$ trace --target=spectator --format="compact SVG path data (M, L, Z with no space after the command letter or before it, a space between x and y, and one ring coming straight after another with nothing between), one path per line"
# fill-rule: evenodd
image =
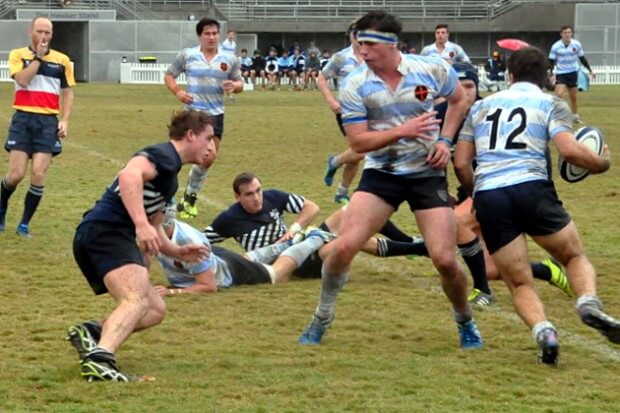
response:
M488 58L485 64L485 69L488 81L486 86L490 91L494 85L497 89L497 91L504 89L506 85L505 76L506 68L504 60L499 51L493 51L492 56Z
M316 56L319 56L321 54L320 49L316 46L314 41L310 41L310 44L305 54L308 56L314 52Z
M294 87L297 90L303 90L305 83L305 59L300 48L295 48L291 57L291 68L289 72L290 77Z
M306 88L309 90L312 83L312 87L315 91L317 88L316 80L321 68L320 59L314 50L309 52L309 56L306 60L305 74L306 82Z
M278 75L278 61L277 50L274 48L270 48L269 53L265 58L265 71L269 86L270 89L274 90L276 86Z
M253 64L252 58L247 55L247 49L242 49L239 59L240 61L241 74L244 80L244 83L248 83Z
M283 50L281 55L278 59L278 83L280 84L283 79L288 78L291 67L291 59L287 50Z
M265 71L265 62L260 50L259 48L254 51L254 55L252 59L253 63L252 64L252 69L250 72L250 76L252 84L256 87L256 78L258 77L260 83L264 85Z

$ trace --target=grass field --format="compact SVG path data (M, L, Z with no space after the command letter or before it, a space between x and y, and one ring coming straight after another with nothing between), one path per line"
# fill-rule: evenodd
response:
M442 294L435 271L427 259L382 259L360 256L355 260L351 281L337 301L337 320L319 348L305 348L295 342L317 303L319 280L296 281L286 285L240 287L209 296L176 296L167 298L168 314L162 325L131 337L118 353L119 366L126 372L156 376L155 383L89 384L80 380L77 355L64 339L66 328L79 321L102 317L114 307L110 296L95 297L72 259L71 242L76 224L133 152L149 144L165 140L165 127L176 102L163 86L139 86L78 84L74 112L63 154L55 160L49 172L43 201L31 224L32 240L19 239L12 231L20 218L27 180L12 197L5 231L0 236L0 412L512 412L617 412L620 375L620 349L580 323L574 312L572 300L547 284L537 284L549 317L561 331L562 353L558 368L538 365L530 333L514 313L506 287L501 282L492 284L498 299L495 307L475 313L486 343L482 351L461 351L448 302ZM231 185L233 176L246 169L261 175L264 186L296 191L319 203L323 219L334 209L333 190L322 184L325 157L345 147L331 114L318 92L256 92L239 94L237 104L228 104L222 155L210 172L200 205L201 215L192 223L201 228L233 200ZM620 228L619 219L620 169L615 163L608 173L571 185L557 181L558 191L579 227L590 258L598 269L600 294L610 312L620 317L620 281L617 270L620 259ZM580 96L582 118L603 129L612 153L620 146L620 87L596 87ZM6 131L11 113L12 84L0 84L0 130ZM411 233L416 229L406 207L393 218ZM0 175L6 174L7 156L3 150L0 156ZM153 268L153 282L164 282L159 268ZM545 257L541 251L532 247L532 258Z

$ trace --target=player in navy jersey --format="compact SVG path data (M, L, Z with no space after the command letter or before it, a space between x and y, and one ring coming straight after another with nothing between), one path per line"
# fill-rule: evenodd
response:
M148 328L161 322L165 314L165 304L150 283L147 265L148 257L160 252L189 262L201 260L208 254L208 248L201 244L191 244L180 247L170 242L161 226L164 208L174 196L178 188L177 175L184 163L198 164L207 167L215 160L216 150L213 141L213 119L202 112L191 110L184 110L174 114L169 127L169 142L150 146L139 151L130 159L94 206L86 212L75 233L73 248L75 260L95 293L99 295L109 292L118 305L105 319L103 326L95 322L82 323L68 328L69 339L78 352L81 362L81 376L90 381L129 381L130 377L120 372L116 366L115 352L133 332Z
M208 18L203 18L196 24L196 33L200 42L200 46L184 49L178 54L167 70L164 79L166 86L186 108L203 111L215 119L214 129L216 150L218 150L223 137L224 127L224 96L243 92L243 86L239 59L233 54L219 49L220 29L219 21ZM193 165L190 171L182 200L177 205L180 212L180 217L186 219L195 217L198 212L196 205L197 195L204 183L209 170L198 165ZM175 80L181 73L185 73L187 82L186 91L179 87Z
M288 282L294 270L300 267L308 257L333 238L331 234L315 229L306 233L304 238L293 244L289 241L276 243L248 252L243 256L227 249L215 246L210 247L211 255L198 263L187 263L160 253L157 257L171 288L160 286L155 287L160 296L185 293L208 293L215 292L222 288L227 288L238 285L269 284ZM167 207L163 225L167 235L175 244L182 245L196 243L210 244L205 234L183 222L175 220L175 208Z
M402 54L397 48L398 38L403 28L398 18L383 11L372 11L356 22L357 40L361 46L361 54L366 64L357 68L347 77L340 95L343 124L352 149L366 155L365 167L358 187L346 209L338 236L333 242L333 251L326 257L322 269L322 283L319 301L311 321L299 338L300 344L320 344L325 331L334 318L335 299L348 279L351 262L364 243L382 227L402 202L407 201L414 215L434 264L441 276L441 284L452 305L462 348L468 349L482 347L482 340L467 300L467 279L456 258L456 224L448 196L445 169L449 160L452 140L467 108L467 103L456 73L447 62L441 59ZM445 96L449 104L440 137L433 109L434 99Z
M565 91L568 90L573 117L573 121L577 123L582 123L578 114L577 98L578 86L578 73L580 69L578 60L588 69L593 79L596 75L591 68L585 56L581 43L577 40L572 38L573 33L571 26L563 26L561 29L561 39L555 42L550 49L549 58L551 65L551 70L555 66L556 73L554 91L559 97L563 97Z
M455 156L455 166L458 178L467 191L473 195L476 212L488 250L511 292L516 311L530 329L539 349L539 361L548 364L557 364L559 352L558 336L555 327L547 320L543 305L534 288L531 268L529 264L526 234L564 266L572 289L577 297L576 309L584 323L600 331L613 342L620 343L620 322L603 313L601 301L596 295L595 272L584 251L576 226L564 208L548 175L546 151L549 142L553 142L560 154L572 164L599 173L607 171L610 165L610 156L608 148L599 156L577 141L573 133L570 110L563 100L543 92L548 62L542 51L533 47L526 47L513 53L508 62L511 87L507 90L497 93L477 102L471 109L460 133ZM476 160L475 172L472 166L474 156Z
M294 235L314 221L319 211L315 203L299 195L274 189L263 190L261 181L255 174L246 172L238 175L233 182L233 188L237 202L218 215L210 226L204 230L210 243L217 243L229 238L235 239L243 249L249 252L291 239ZM372 237L362 247L363 251L376 256L387 257L406 255L428 255L423 241L414 239L401 231L394 225L388 222L381 232L392 239ZM294 273L297 277L308 278L319 278L323 257L326 252L322 250L312 255ZM318 228L324 232L338 234L344 207L332 213ZM298 214L296 221L288 229L284 222L284 212Z

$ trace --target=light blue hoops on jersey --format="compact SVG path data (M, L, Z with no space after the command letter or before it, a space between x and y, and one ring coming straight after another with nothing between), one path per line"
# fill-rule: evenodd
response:
M561 39L552 44L548 58L556 61L556 74L563 74L575 72L579 71L579 65L578 58L584 56L584 52L581 44L578 40L572 39L568 45L565 45Z
M235 55L236 51L237 45L235 41L230 41L226 38L221 44L219 48L219 52L224 54Z
M474 172L474 192L496 189L531 181L548 179L546 153L548 142L561 132L572 131L572 114L566 102L554 95L545 94L538 86L527 82L514 83L508 90L496 93L474 104L467 117L459 136L459 140L474 142L477 166Z
M398 71L404 76L395 92L367 66L359 67L347 77L346 84L340 95L343 125L367 122L368 129L372 131L388 130L403 124L410 119L433 110L435 97L448 97L454 93L458 80L457 74L446 61L440 59L401 54ZM420 139L402 138L396 142L378 150L366 154L365 169L379 169L394 174L420 177L429 176L444 176L446 172L431 169L426 162L426 156L434 142Z
M365 65L364 61L360 62L356 59L352 46L350 46L339 51L332 56L322 71L323 76L327 79L337 79L339 89L342 89L344 85L344 79L360 65Z
M443 50L440 52L435 43L425 46L420 53L421 56L433 56L440 57L446 60L450 63L453 64L457 62L462 63L471 63L470 59L462 47L455 43L447 41Z
M170 285L180 288L186 288L196 284L195 277L199 274L212 269L215 271L215 277L217 286L221 288L226 288L231 286L233 281L228 267L222 259L211 253L208 258L197 263L187 263L158 253L157 258L161 266ZM191 244L203 244L211 246L205 234L191 226L183 222L176 220L175 227L171 240L176 244L181 246Z
M190 109L201 110L213 116L219 115L224 113L223 97L224 93L222 82L226 80L241 80L240 65L238 58L232 55L219 53L208 63L199 46L182 50L168 68L166 72L176 78L182 73L186 73L187 85L186 91L193 97L193 102L185 107Z

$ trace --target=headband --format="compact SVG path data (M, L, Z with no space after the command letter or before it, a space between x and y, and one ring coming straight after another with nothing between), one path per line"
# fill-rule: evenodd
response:
M376 43L397 44L398 42L398 36L394 33L384 32L372 30L363 30L357 32L357 41L361 43L364 42Z

